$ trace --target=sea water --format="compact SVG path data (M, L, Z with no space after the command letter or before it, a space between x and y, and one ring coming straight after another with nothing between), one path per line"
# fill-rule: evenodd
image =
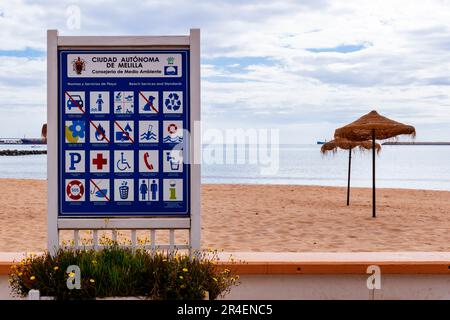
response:
M347 182L348 156L348 151L339 151L335 154L323 156L320 152L320 145L279 145L279 157L275 157L272 161L277 161L277 170L270 174L263 172L264 164L250 163L249 156L251 148L258 148L254 146L241 146L235 147L235 162L223 164L204 160L202 167L202 183L225 183L270 184L316 185L331 186L346 186ZM376 158L377 188L403 188L445 190L450 190L450 146L383 146L381 152ZM28 156L0 156L0 178L41 179L46 179L46 155L32 155ZM352 187L371 187L372 167L372 152L361 153L356 151L352 156ZM10 149L27 150L38 150L47 149L45 145L36 146L28 145L0 145L0 150ZM228 149L224 148L224 156Z
M46 167L47 155L43 154L39 155L11 156L0 156L0 178L30 179L46 179ZM0 150L46 150L46 145L0 145Z
M326 155L320 153L320 145L281 145L279 149L279 169L275 175L261 175L261 166L255 165L202 165L202 183L239 183L313 185L334 186L347 186L347 180L349 152L344 150ZM376 185L380 188L404 188L442 190L450 190L450 146L398 146L382 146L382 150L376 157ZM372 151L363 152L355 151L352 154L351 185L355 187L372 187Z

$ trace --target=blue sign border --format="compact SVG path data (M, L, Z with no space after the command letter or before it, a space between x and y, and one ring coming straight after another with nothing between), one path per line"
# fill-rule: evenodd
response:
M163 173L163 151L173 149L177 144L163 143L163 121L183 121L183 129L190 133L190 97L189 74L189 50L181 49L173 50L58 50L58 64L59 68L58 79L58 214L59 218L70 217L89 217L93 218L110 217L165 216L189 216L190 210L190 176L189 155L189 139L184 135L183 148L183 156L185 160L183 166L183 172ZM68 64L67 54L101 54L182 54L182 70L181 77L164 78L160 77L147 78L135 77L120 78L116 77L88 78L81 77L73 78L67 78ZM113 107L107 115L93 114L86 108L86 114L65 114L65 91L85 91L85 106L89 106L89 91L110 91L110 106L112 106L113 91L134 91L134 114L114 114ZM96 202L88 200L91 190L90 178L97 179L109 179L109 190L114 191L114 179L134 179L134 201L115 201L112 191L110 193L111 201ZM144 145L138 143L138 125L140 120L157 120L159 124L159 143ZM88 154L90 150L109 150L110 154L110 173L89 173L90 158ZM162 91L183 91L183 114L163 114ZM139 91L159 91L159 114L140 114L138 110ZM65 136L65 121L81 120L86 122L86 143L66 143ZM91 127L88 120L109 121L111 143L105 144L94 144L89 141ZM114 143L113 131L114 121L134 121L134 144ZM65 150L85 150L85 173L65 173ZM114 173L113 164L115 163L114 150L134 150L134 173ZM139 150L159 150L159 169L157 173L139 173ZM139 201L139 191L138 184L141 179L159 179L158 201ZM163 201L163 180L183 179L183 201ZM66 179L84 180L84 201L66 201ZM131 86L130 83L148 83L142 86Z

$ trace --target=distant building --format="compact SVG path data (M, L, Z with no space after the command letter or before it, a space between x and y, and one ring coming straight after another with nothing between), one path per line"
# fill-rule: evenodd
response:
M0 144L46 144L47 142L47 124L43 124L41 131L41 137L39 138L0 138Z

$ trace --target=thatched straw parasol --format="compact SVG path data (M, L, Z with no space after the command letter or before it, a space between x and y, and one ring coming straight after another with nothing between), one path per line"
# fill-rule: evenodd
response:
M399 135L410 135L415 136L416 132L414 127L400 123L382 116L375 111L372 111L353 122L341 128L336 129L335 134L335 138L343 138L356 141L372 140L372 159L373 165L372 170L373 182L372 180L373 188L372 192L373 198L373 209L372 216L376 218L376 202L375 179L375 154L376 144L375 140L383 140L393 138Z
M332 140L322 145L321 149L321 153L326 154L329 152L337 152L338 149L351 150L355 148L358 148L363 151L364 150L370 150L372 147L372 142L368 140L364 141L353 141L343 138L338 138L333 140ZM381 149L381 145L377 143L376 144L376 150L378 153Z
M335 134L335 138L343 138L355 141L369 140L373 140L373 136L375 133L375 139L380 140L390 139L399 135L410 135L415 136L416 132L414 127L390 119L380 115L377 111L371 111L371 112L361 117L357 120L341 128L336 129Z
M347 139L339 138L330 141L322 145L321 149L321 153L324 154L331 152L335 153L339 149L349 150L348 178L347 193L347 206L349 205L350 195L350 187L351 167L352 149L358 148L362 151L366 150L370 150L372 147L372 142L367 140L365 141L352 141ZM381 149L381 145L376 142L375 147L377 154Z

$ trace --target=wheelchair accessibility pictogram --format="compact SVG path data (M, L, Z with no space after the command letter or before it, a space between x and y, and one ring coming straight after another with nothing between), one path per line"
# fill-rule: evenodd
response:
M134 171L134 155L133 151L129 150L119 151L121 150L116 150L114 153L114 159L115 169L114 171L118 173L130 173Z
M122 151L121 154L120 158L117 162L117 167L120 171L124 171L128 169L131 169L131 165L129 164L128 160L124 158L124 154Z

